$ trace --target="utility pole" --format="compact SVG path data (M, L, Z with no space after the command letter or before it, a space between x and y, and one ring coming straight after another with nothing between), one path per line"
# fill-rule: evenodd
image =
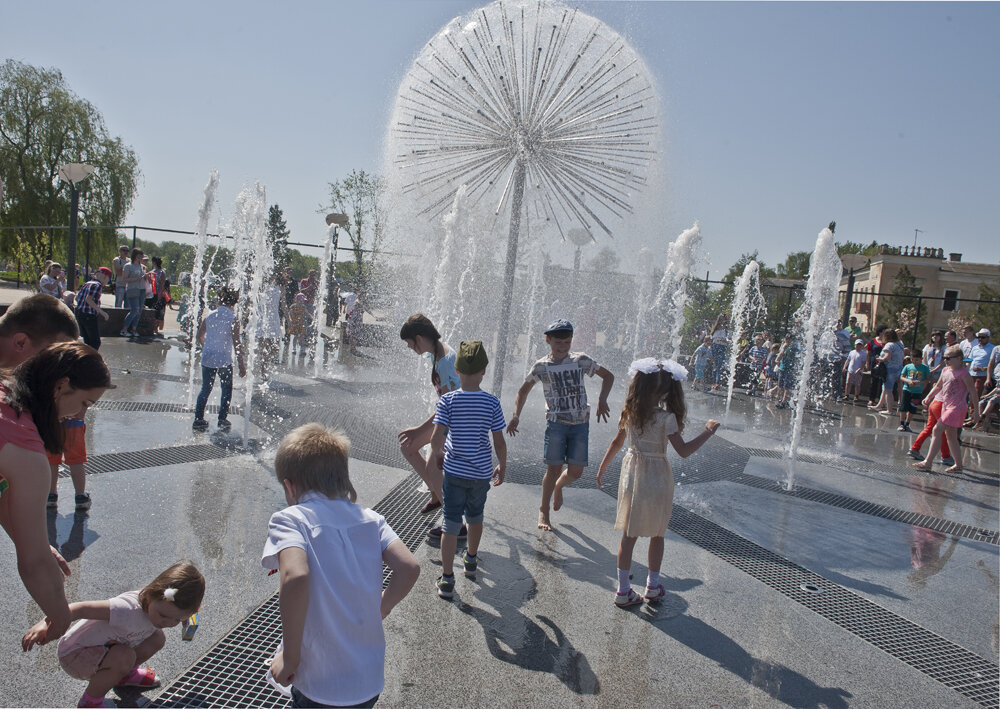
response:
M924 233L924 231L916 228L914 230L915 234L914 235L914 248L916 248L918 235L920 233Z

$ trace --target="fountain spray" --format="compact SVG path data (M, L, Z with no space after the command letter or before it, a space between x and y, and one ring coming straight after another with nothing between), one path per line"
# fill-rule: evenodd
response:
M730 353L728 387L725 414L727 421L729 415L735 379L735 373L739 349L738 344L741 340L749 322L757 322L764 313L766 308L765 302L760 290L759 275L759 264L752 258L746 265L743 273L737 281L732 310L732 333Z
M336 223L328 225L322 261L320 265L319 289L316 312L315 325L314 368L314 377L319 378L325 353L325 343L322 337L322 328L326 319L326 314L328 287L331 260L335 261L336 255L333 249L333 245L338 226Z
M636 318L633 336L633 360L637 359L643 354L641 350L645 347L645 318L647 309L644 304L649 300L650 290L650 282L652 275L652 269L651 265L652 255L648 248L642 247L638 253L637 283L638 305L636 312Z
M843 267L836 248L831 228L827 228L819 233L811 260L804 301L795 314L794 320L802 338L802 362L798 372L791 441L786 456L787 472L786 489L792 489L797 451L801 435L801 428L807 399L810 393L810 383L813 379L812 367L818 355L826 354L832 350L833 326L838 316L838 290Z
M666 265L652 309L657 317L662 317L667 335L666 348L670 348L670 357L679 361L681 346L681 331L685 322L684 309L687 302L687 280L697 259L697 251L701 243L700 226L696 220L692 227L682 232L668 247ZM640 308L644 307L644 301L640 301Z
M208 237L208 224L212 208L214 204L219 181L219 174L217 170L212 170L205 188L202 204L198 211L198 222L195 235L196 249L191 278L190 302L192 327L189 354L189 372L187 409L192 408L194 396L195 356L197 333L202 313L202 301L201 294L204 287L204 273L203 269L205 253Z

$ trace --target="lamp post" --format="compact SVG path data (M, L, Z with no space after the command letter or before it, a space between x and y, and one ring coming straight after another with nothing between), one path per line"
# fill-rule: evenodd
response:
M75 290L77 233L79 193L77 184L91 175L96 167L87 164L79 163L69 163L61 166L58 171L59 177L71 184L71 205L69 239L67 261L67 289Z
M589 230L582 228L574 228L569 230L568 235L569 239L576 245L574 256L574 277L578 277L580 267L581 251L582 247L590 243L594 240Z

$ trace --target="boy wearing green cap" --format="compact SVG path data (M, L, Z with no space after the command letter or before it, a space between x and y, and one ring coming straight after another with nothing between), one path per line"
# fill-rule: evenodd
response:
M453 569L459 531L465 518L468 529L467 549L463 559L465 576L475 578L478 565L478 550L483 531L483 512L490 485L501 485L504 479L506 463L506 445L502 434L506 424L498 398L480 388L488 360L481 341L467 341L460 344L455 364L462 388L443 394L439 400L433 420L434 428L431 443L431 460L443 473L442 489L432 491L443 501L444 519L441 543L442 575L436 582L439 597L450 599L453 595L455 583ZM494 468L489 438L491 434L498 462Z

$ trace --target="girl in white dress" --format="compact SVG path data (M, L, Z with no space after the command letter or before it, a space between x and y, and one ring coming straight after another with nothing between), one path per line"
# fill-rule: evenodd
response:
M721 424L710 419L700 434L689 442L682 437L686 411L681 383L687 379L686 369L672 360L645 358L633 362L628 372L632 379L620 419L618 433L611 442L601 464L597 477L598 488L608 467L627 439L629 446L622 464L619 485L616 529L623 532L617 556L618 587L615 599L616 606L627 607L642 603L644 598L651 603L658 603L666 595L658 576L664 551L664 535L671 517L674 482L666 454L668 440L680 457L688 457L702 446ZM638 536L650 537L648 560L649 573L644 597L633 591L629 578L633 550Z

